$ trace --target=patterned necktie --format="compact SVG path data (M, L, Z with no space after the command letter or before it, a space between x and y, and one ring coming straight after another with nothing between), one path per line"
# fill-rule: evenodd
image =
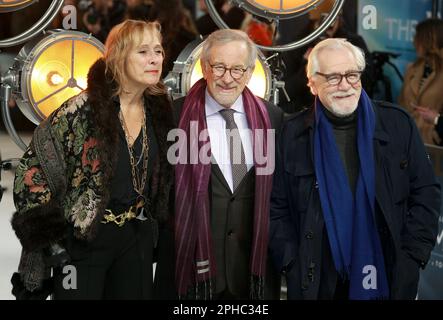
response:
M230 158L232 170L233 186L234 192L248 171L245 163L245 159L244 150L242 145L240 136L238 128L234 120L234 110L229 109L220 110L220 113L226 122L226 133L228 145L230 152Z

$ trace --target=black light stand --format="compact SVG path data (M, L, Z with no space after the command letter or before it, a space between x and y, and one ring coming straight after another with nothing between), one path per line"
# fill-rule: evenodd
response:
M397 66L390 61L390 58L397 58L401 55L391 52L373 51L372 55L374 66L374 95L377 91L377 83L381 82L383 84L384 94L383 100L385 100L389 102L393 102L391 87L391 83L388 77L384 74L383 69L384 65L386 64L392 67L399 78L403 83L403 77Z
M274 105L278 106L280 102L279 99L279 91L282 90L288 102L290 102L290 98L285 88L285 83L283 80L285 70L285 66L282 58L280 53L276 52L265 60L269 63L272 75L272 88L271 90L273 102Z
M3 194L4 189L3 188L1 184L1 172L3 168L3 164L1 156L1 152L0 154L0 202L1 202Z

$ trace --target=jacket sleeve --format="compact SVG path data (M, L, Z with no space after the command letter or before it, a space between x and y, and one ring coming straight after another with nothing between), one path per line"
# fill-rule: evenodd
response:
M285 272L289 270L296 258L296 242L294 226L291 217L291 213L289 209L287 188L285 180L283 155L284 151L285 130L283 127L276 150L276 164L273 181L273 187L271 196L270 217L270 240L269 244L270 254L275 267L280 272Z
M412 129L411 133L409 151L409 158L408 162L410 187L408 202L408 211L402 236L402 249L405 251L424 268L430 256L432 250L435 244L438 231L438 219L440 211L441 195L440 185L437 180L429 157L426 152L425 147L419 135L418 130L413 120L409 118L410 124Z
M21 160L16 170L13 193L14 201L17 210L12 217L12 226L25 251L29 252L41 249L53 244L62 239L66 229L66 221L64 217L63 211L54 195L54 186L51 187L48 178L45 174L41 161L45 161L42 156L39 158L35 150L36 135L34 134L33 140ZM60 189L56 192L62 192ZM51 143L48 139L47 143Z

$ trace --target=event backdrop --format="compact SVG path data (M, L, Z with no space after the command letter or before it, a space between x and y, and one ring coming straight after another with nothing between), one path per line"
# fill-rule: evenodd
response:
M392 0L359 0L358 7L358 32L365 40L371 52L375 51L390 52L400 54L399 58L390 58L390 61L396 65L403 76L406 69L407 64L415 60L416 55L413 40L417 23L426 18L431 16L432 8L432 0L408 0L404 1ZM383 71L391 81L393 102L396 102L401 88L402 82L391 66L384 64ZM386 100L383 89L374 98ZM376 29L368 28L368 24L373 27L372 16L376 16ZM374 7L376 11L374 15Z
M371 52L378 51L400 54L397 58L389 58L389 61L396 65L403 76L407 65L407 64L415 60L416 56L413 41L415 33L415 26L424 19L431 17L432 5L432 0L358 0L358 32L365 40ZM443 215L440 211L439 226L439 231L436 245L433 251L429 262L425 270L421 272L418 295L418 299L443 299ZM443 187L443 148L428 145L428 151L440 182ZM385 63L383 67L384 73L391 81L393 101L396 102L401 88L402 82L395 72L393 68ZM375 98L385 99L385 93L381 89ZM373 23L374 11L376 19L376 29L370 28ZM439 0L440 16L443 1Z

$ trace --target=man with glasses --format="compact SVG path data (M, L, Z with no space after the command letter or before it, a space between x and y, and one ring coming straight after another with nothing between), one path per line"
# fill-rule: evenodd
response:
M415 299L420 269L425 267L436 239L440 206L440 188L414 122L405 111L389 103L371 101L362 88L360 76L365 67L365 59L361 50L344 39L331 38L318 43L309 55L307 69L308 85L315 98L315 106L292 117L283 127L277 148L277 158L271 202L270 250L276 268L286 275L289 299Z
M236 30L218 30L208 37L202 48L201 63L204 77L193 86L185 98L175 101L178 126L186 134L188 141L183 146L185 150L179 149L179 159L184 155L185 161L179 161L176 166L175 240L176 246L176 285L180 296L193 299L279 299L279 275L271 270L267 258L270 196L274 166L275 132L280 126L283 114L281 110L253 95L246 86L252 76L256 59L256 47L244 32ZM196 128L198 140L192 139Z

